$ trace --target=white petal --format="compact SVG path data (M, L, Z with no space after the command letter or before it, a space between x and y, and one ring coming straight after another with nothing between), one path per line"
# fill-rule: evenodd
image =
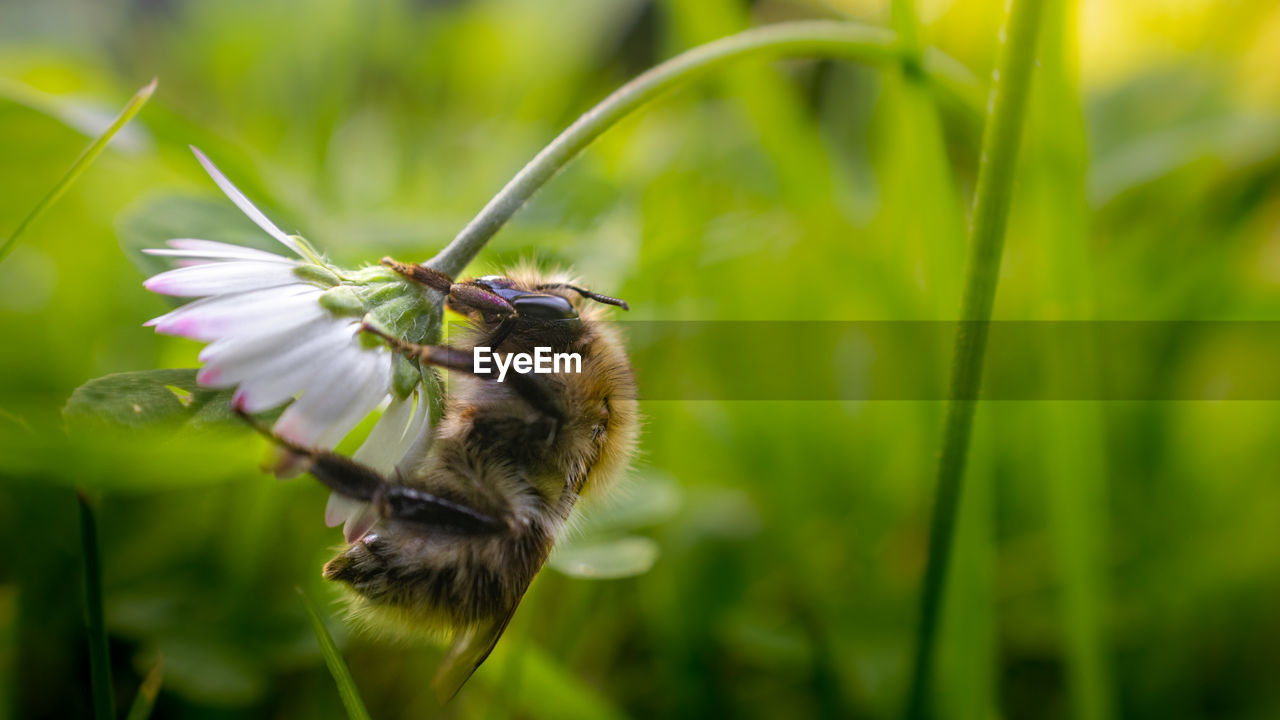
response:
M348 543L353 542L361 537L371 529L378 519L376 512L370 503L356 500L336 493L331 493L326 506L325 518L326 526L333 527L344 523L344 538Z
M325 523L327 527L334 527L345 522L352 516L360 512L368 503L345 496L335 492L331 492L325 508Z
M318 387L302 394L298 400L288 407L275 426L275 432L300 445L310 447L330 447L344 436L385 397L390 378L390 358L386 350L360 348L353 340L348 352L335 353L321 374L313 381Z
M211 296L189 302L177 309L146 322L143 326L154 326L197 308L208 308L224 305L228 308L237 308L244 312L257 312L265 305L282 301L299 294L308 293L316 294L323 291L309 284L301 282L291 286L282 286L250 291L222 294Z
M393 453L398 458L397 467L401 472L410 472L425 457L431 446L434 438L434 429L431 422L430 410L431 402L424 387L420 385L416 392L418 400L414 415L398 448Z
M223 365L240 361L255 356L273 356L322 333L342 321L314 303L315 309L308 307L288 313L266 313L233 328L206 346L198 355L198 360L207 365Z
M400 457L398 450L414 415L414 397L412 393L406 400L394 398L369 434L365 441L352 457L356 460L385 474L392 471Z
M198 149L191 145L191 149L202 166L228 198L258 226L301 257L306 256L300 244L282 231L251 203L244 194L229 181L226 176Z
M378 516L372 505L366 504L362 509L348 517L344 525L344 538L348 543L352 543L364 536L377 522Z
M213 341L232 333L248 333L265 325L285 322L292 318L294 323L298 323L326 312L319 303L320 290L308 285L297 285L207 298L190 303L148 322L159 333L186 337L207 342Z
M356 324L336 321L306 326L309 332L262 342L257 346L220 358L201 369L197 376L198 382L208 387L230 387L253 378L271 379L277 375L290 372L301 372L308 376L322 374L327 370L329 358L334 353L341 352L352 343Z
M305 391L314 392L324 392L324 388L318 385L319 374L314 367L306 365L298 365L289 371L268 375L251 377L240 383L232 399L235 405L251 413L264 411L278 406Z
M362 356L349 375L344 378L343 383L349 383L353 388L354 398L333 421L328 429L319 437L318 441L322 447L334 447L358 424L374 410L386 397L389 388L391 376L391 363L389 354L386 350L361 348L359 352Z
M269 358L249 371L240 383L233 398L235 404L249 412L257 412L275 407L303 392L326 392L329 381L326 365L315 358L335 351L334 342L349 342L349 333L345 332L333 337L322 337L296 351L291 348L281 353L280 358Z
M183 238L176 238L167 241L167 245L174 249L200 251L234 251L244 255L244 259L281 260L296 262L294 259L271 252L234 244L201 239Z
M197 249L175 248L148 248L141 250L146 254L156 256L163 256L183 258L193 258L209 260L245 260L288 263L294 264L298 262L286 257L239 246L216 243L209 243L213 245L221 245L221 248L203 248Z
M354 388L340 382L342 373L347 369L344 363L336 365L332 364L320 367L306 379L307 386L299 399L289 405L274 426L275 433L288 440L303 447L322 447L318 441L345 407L356 401Z
M295 265L276 262L256 261L233 261L229 262L205 263L163 272L144 281L144 287L154 292L171 296L196 297L225 294L300 283L299 277L292 272Z

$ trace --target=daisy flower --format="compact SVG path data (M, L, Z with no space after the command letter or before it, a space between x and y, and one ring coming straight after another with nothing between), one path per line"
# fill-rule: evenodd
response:
M359 331L365 317L414 342L425 342L438 322L439 306L425 289L378 265L351 271L330 265L303 238L283 232L242 194L204 154L192 147L197 159L227 197L263 231L280 243L289 254L281 254L205 239L173 239L166 248L145 250L150 254L175 258L178 267L149 278L143 285L154 293L198 299L146 323L158 332L208 343L199 354L198 383L208 388L233 389L232 405L253 414L288 404L274 426L275 433L300 446L331 449L380 405L385 410L354 458L386 474L420 457L430 436L430 394L425 391L421 367ZM370 505L332 494L325 514L330 527L344 522L348 542L364 534L377 519ZM297 474L291 458L276 467L279 475Z

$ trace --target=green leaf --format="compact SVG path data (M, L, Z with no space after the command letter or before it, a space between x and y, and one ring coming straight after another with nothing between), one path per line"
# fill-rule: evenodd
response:
M158 80L154 79L138 91L106 130L93 141L71 166L63 177L20 224L11 236L0 245L0 263L10 253L26 229L48 209L87 168L106 146L111 139L147 102L156 88Z
M153 426L186 424L201 426L226 423L235 419L230 407L231 391L202 389L196 382L196 369L163 369L113 374L92 380L75 390L62 411L69 428L112 426L138 429Z
M137 429L151 427L184 425L200 429L228 425L239 427L241 423L230 408L232 390L213 390L202 387L196 382L196 369L160 369L113 374L92 380L75 390L62 411L71 430L84 426L113 426ZM277 409L257 415L265 420L274 420L282 410Z
M637 536L628 536L616 540L585 544L566 543L556 547L549 560L549 566L568 576L586 579L619 579L643 574L652 568L658 556L659 550L657 543L651 539Z
M340 696L350 718L354 720L369 720L369 716L352 677L318 610L308 596L299 587L297 591L302 600L326 663L337 685Z

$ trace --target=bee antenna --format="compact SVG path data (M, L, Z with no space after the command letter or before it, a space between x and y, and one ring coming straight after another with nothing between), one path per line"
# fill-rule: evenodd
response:
M625 310L629 311L631 306L624 300L594 292L581 287L566 283L552 283L538 286L538 290L549 289L566 289L574 291L582 297L592 300L599 303L619 307Z

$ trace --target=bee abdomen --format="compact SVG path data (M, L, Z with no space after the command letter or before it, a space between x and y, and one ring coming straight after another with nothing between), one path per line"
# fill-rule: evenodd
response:
M372 606L388 608L433 624L443 620L456 626L470 625L502 615L517 603L531 579L544 560L550 541L529 533L539 530L531 526L526 532L481 538L438 538L434 541L416 536L400 536L393 531L366 535L325 565L325 578L346 584Z

